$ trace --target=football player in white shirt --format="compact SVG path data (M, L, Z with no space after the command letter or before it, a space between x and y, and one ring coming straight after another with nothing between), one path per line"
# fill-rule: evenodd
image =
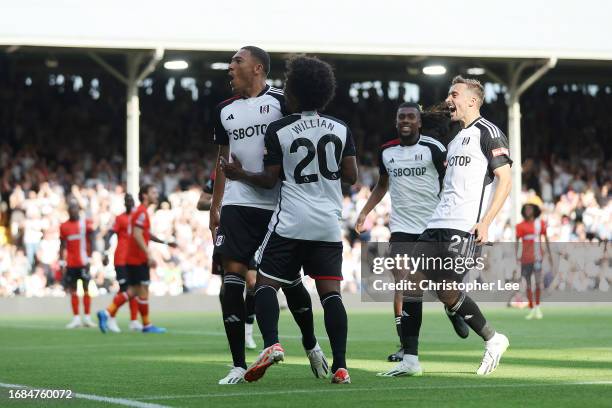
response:
M278 205L270 222L259 264L255 296L257 320L266 346L259 357L248 369L245 375L246 381L255 381L262 377L269 366L284 359L284 351L279 342L278 333L279 306L276 293L279 288L289 286L301 280L300 269L314 279L324 309L325 323L333 354L332 383L351 383L346 364L347 317L340 293L342 274L341 216L342 204L341 180L353 185L358 177L354 146L349 129L342 121L319 113L331 100L335 91L335 78L331 67L318 59L300 56L292 58L287 65L285 92L288 104L295 113L273 123L267 129L263 172L244 171L237 162L225 167L226 176L231 179L241 180L255 186L271 188L281 179L282 183Z
M248 275L249 264L265 236L278 199L278 182L268 190L236 180L226 180L221 166L233 160L239 161L246 170L259 171L263 170L264 137L269 124L285 115L283 90L267 86L266 80L270 67L270 56L259 47L245 46L235 53L229 67L230 84L235 96L219 104L214 119L214 143L220 146L210 211L210 227L215 245L214 254L215 265L221 263L223 272L223 295L221 299L224 324L233 362L233 366L225 377L220 380L218 384L237 384L243 382L246 370L245 343L253 343L245 324L248 318L245 308L244 292L246 279L254 284L254 277ZM316 345L310 295L301 281L284 289L289 308L303 335L303 343L315 374L327 374L327 363L321 350Z
M476 246L487 243L489 226L503 205L511 189L511 163L507 138L499 128L480 116L480 108L484 100L484 87L476 80L459 77L454 78L446 101L452 120L461 123L462 129L447 145L447 167L440 201L424 232L419 238L414 251L416 257L422 254L428 257L442 259L448 258L475 261ZM496 369L502 356L509 344L508 338L494 329L487 321L474 301L463 292L456 290L438 290L437 296L451 311L459 315L485 342L485 352L476 374L488 375ZM437 267L427 269L423 268L412 275L417 282L426 279L440 283L450 283L462 280L463 276L454 268ZM422 317L422 302L412 302L406 318L408 339L414 349L418 347L419 334ZM383 376L420 375L422 371L417 354L404 354L404 360ZM422 290L409 293L414 298L422 297Z
M446 149L437 139L421 134L422 123L420 105L412 102L404 102L397 109L395 125L398 137L383 144L379 154L379 178L376 185L358 217L355 230L360 233L364 231L363 226L367 216L389 191L391 197L392 211L390 223L391 233L389 258L397 254L412 253L412 245L426 228L433 211L438 204L446 165ZM405 350L409 353L416 353L416 350L410 350L402 340L401 320L406 318L403 310L412 299L403 297L403 291L395 291L394 306L396 329L402 345L399 351L388 356L388 361L397 362L402 361ZM469 328L460 316L446 311L458 335L464 339L469 335ZM396 281L401 280L402 273L396 270L395 277Z

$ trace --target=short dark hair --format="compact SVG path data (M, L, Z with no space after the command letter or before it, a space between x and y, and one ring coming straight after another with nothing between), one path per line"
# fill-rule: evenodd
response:
M484 88L480 81L474 78L465 78L460 75L453 77L451 85L461 84L465 84L469 90L471 90L477 98L481 107L484 102Z
M310 57L301 55L292 57L287 61L287 67L285 75L285 91L292 96L297 104L296 108L301 111L310 110L321 110L325 108L334 97L336 88L336 80L332 67L327 63L315 57Z
M419 113L420 114L422 113L422 109L420 105L418 103L414 102L404 102L398 106L397 110L399 111L399 109L404 108L415 108Z
M154 187L154 185L152 184L145 184L141 186L138 194L138 198L140 202L142 202L145 195L148 194L150 189Z
M264 50L258 47L254 46L245 46L241 48L250 52L253 57L259 61L262 65L266 76L269 75L270 69L270 57L268 53Z

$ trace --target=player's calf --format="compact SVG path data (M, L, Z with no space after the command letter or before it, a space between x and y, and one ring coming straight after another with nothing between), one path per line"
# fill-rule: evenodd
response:
M224 277L224 293L222 307L224 325L233 361L234 367L241 367L246 369L245 354L245 310L244 297L245 280L240 274L234 273L227 273Z
M321 296L321 301L324 311L324 318L326 330L329 338L333 356L332 372L336 372L340 368L346 368L346 348L348 325L347 315L339 292L333 291L325 294Z

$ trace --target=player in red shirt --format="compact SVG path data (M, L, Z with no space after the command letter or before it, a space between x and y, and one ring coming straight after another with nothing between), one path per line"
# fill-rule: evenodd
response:
M543 316L539 306L542 287L542 261L544 253L541 243L542 236L546 244L547 251L550 264L552 265L552 259L549 242L546 232L546 223L540 219L541 210L537 204L533 203L528 203L523 206L521 211L524 221L516 225L516 256L518 261L521 265L521 274L526 282L526 288L529 304L530 312L525 318L529 320L535 318L540 320ZM532 275L535 275L535 305L534 303L531 279ZM520 256L519 255L519 240L522 241L522 248Z
M117 243L114 254L114 263L116 274L116 278L119 285L119 291L107 309L109 316L107 325L110 332L121 332L114 317L118 310L117 304L121 305L129 299L130 317L129 329L134 330L141 331L143 327L138 320L138 305L136 297L130 298L128 294L127 261L127 256L130 237L129 231L134 204L134 200L131 194L125 194L124 201L126 211L116 217L112 230L109 231L105 237L106 246L109 247L109 241L113 234L117 234Z
M90 316L91 299L88 293L88 286L90 278L89 271L89 258L93 244L93 238L94 232L90 221L80 217L80 207L75 201L71 201L68 206L69 220L60 225L60 264L63 270L63 282L64 286L71 296L71 300L73 315L73 320L65 327L71 329L83 326L90 327L96 327ZM79 312L79 301L77 293L77 280L82 280L84 294L83 299L85 319L81 319Z
M150 220L147 210L149 206L157 204L158 200L158 192L156 187L152 185L142 185L139 194L140 205L131 214L129 226L129 240L126 260L127 270L128 296L116 296L109 308L98 312L99 328L104 333L110 329L109 321L115 314L117 309L129 299L136 298L138 309L141 315L143 327L142 331L146 333L163 333L167 330L152 325L149 318L148 295L148 286L150 282L150 268L156 266L148 245L150 241L163 243L176 248L176 244L160 240L150 233Z

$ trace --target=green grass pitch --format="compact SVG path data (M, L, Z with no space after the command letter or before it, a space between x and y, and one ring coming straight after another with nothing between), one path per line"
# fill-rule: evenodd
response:
M612 406L612 307L544 307L545 319L538 321L525 321L525 311L496 308L484 311L491 323L510 338L510 347L496 372L484 378L475 375L483 350L482 341L472 332L467 340L459 339L454 333L441 307L425 309L420 348L420 357L425 376L417 378L377 378L376 373L393 366L384 360L397 346L392 314L381 311L349 311L348 365L352 380L351 385L333 385L312 375L298 337L298 330L287 311L281 313L281 341L286 351L285 362L270 368L265 377L256 383L220 387L216 381L227 373L229 357L220 316L212 313L164 313L153 310L154 322L169 329L166 335L145 335L140 333L102 334L96 329L63 329L70 316L13 316L3 312L0 319L0 406L18 407L45 406L99 407L121 405L116 403L80 398L69 400L9 400L7 384L26 385L35 388L70 389L79 394L117 399L132 406L209 407L324 407L328 406L403 407L494 407L536 406L541 407ZM328 358L332 355L324 331L321 313L315 315L320 342ZM247 352L248 363L256 357L256 352ZM120 324L124 329L127 323L122 310Z

